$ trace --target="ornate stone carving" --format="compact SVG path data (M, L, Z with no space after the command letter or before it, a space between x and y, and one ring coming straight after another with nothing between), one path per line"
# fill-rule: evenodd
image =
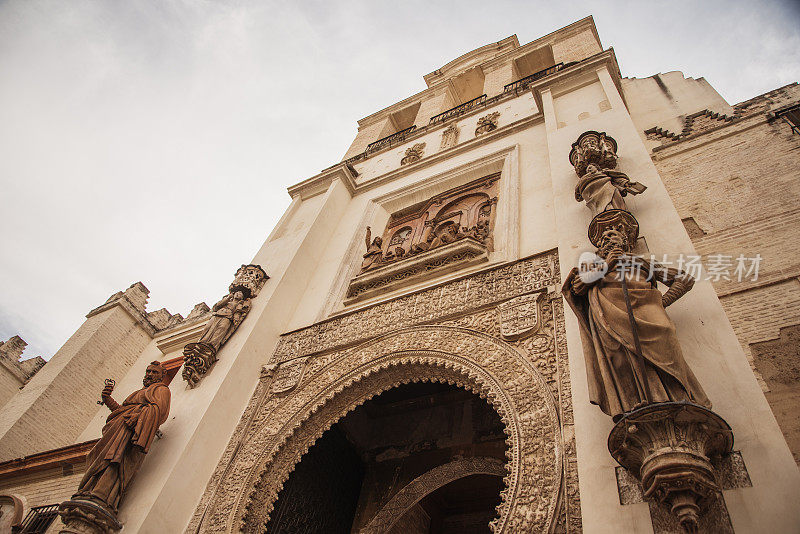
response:
M577 174L581 178L587 171L587 165L593 164L600 169L612 169L616 168L617 162L617 144L615 140L604 132L588 131L580 135L576 141L572 144L572 149L569 154L570 161L574 167Z
M367 249L363 257L359 276L368 271L378 269L390 264L407 262L412 257L466 238L471 238L483 244L489 251L493 250L493 230L496 216L497 194L497 183L501 174L496 173L437 195L424 202L392 214L382 237L378 236L373 239L371 230L368 226L365 242ZM349 297L356 296L351 290Z
M498 125L498 119L501 113L496 111L479 118L477 122L477 126L475 131L475 135L478 136L491 131L497 129Z
M112 513L106 508L95 503L82 500L70 500L59 504L59 514L64 525L60 530L59 534L108 534L120 530L123 525L117 520L116 515Z
M305 366L306 358L299 358L282 364L278 368L272 386L273 393L284 393L294 388L302 377Z
M108 382L102 392L103 402L111 411L100 439L89 453L87 459L87 469L76 494L68 501L61 504L59 510L66 527L62 532L73 533L104 533L122 528L116 518L117 509L128 487L141 465L158 431L158 427L165 422L169 414L170 398L169 388L163 383L166 371L159 362L153 362L148 366L143 382L143 388L133 393L120 405L111 396L114 386Z
M559 270L556 252L549 252L478 273L471 276L375 305L353 314L342 315L281 336L272 360L275 364L292 359L302 354L311 354L374 337L402 327L428 322L453 314L462 313L472 308L496 303L524 293L541 290L558 283Z
M608 446L613 458L641 480L645 498L666 504L672 513L688 533L697 532L701 513L710 499L715 499L720 489L716 480L714 467L711 460L732 453L733 435L729 425L711 410L687 402L652 403L627 414L617 422L609 437Z
M238 269L233 282L229 285L229 293L212 307L212 315L198 342L188 344L183 348L184 362L182 376L191 387L195 387L216 361L218 352L221 347L233 334L250 311L251 301L258 293L265 282L269 278L259 265L243 265Z
M549 253L355 312L284 336L291 341L277 347L273 362L304 357L306 366L296 386L284 394L274 394L268 382L260 383L207 488L187 531L262 532L279 490L300 458L322 433L346 413L380 392L404 383L422 381L448 382L485 396L501 417L509 440L504 489L494 532L530 532L561 528L568 532L580 532L580 509L575 465L571 402L561 302L543 298L540 311L542 327L539 335L519 339L513 346L499 339L500 321L496 306L503 301L554 284L558 269L554 253ZM408 324L429 323L438 320L444 324L402 328ZM540 335L548 340L544 343L532 343Z
M363 273L353 279L349 284L345 304L374 295L381 291L385 286L402 282L411 283L426 275L445 272L455 266L461 268L477 263L488 261L488 250L485 245L472 238L462 238L456 241L413 256L406 261L398 263L391 263L374 270Z
M381 534L390 532L394 524L408 511L427 495L451 482L464 477L477 474L486 474L504 477L506 473L503 462L496 458L484 457L470 457L453 461L436 467L419 476L401 489L380 509L364 528L360 530L360 534Z
M452 124L442 132L442 137L440 146L440 150L444 150L452 147L457 145L460 131L458 127L454 124Z
M401 165L405 165L413 163L419 161L423 156L426 143L416 143L411 147L407 149L404 156L401 160Z
M506 340L514 340L532 335L538 331L540 327L539 301L543 298L543 293L538 293L514 298L498 306L498 310L500 314L501 328L501 336Z

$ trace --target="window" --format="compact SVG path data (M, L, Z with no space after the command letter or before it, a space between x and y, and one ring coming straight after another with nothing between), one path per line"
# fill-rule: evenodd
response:
M48 528L53 522L58 515L58 504L44 506L32 507L24 519L21 526L20 534L44 534Z

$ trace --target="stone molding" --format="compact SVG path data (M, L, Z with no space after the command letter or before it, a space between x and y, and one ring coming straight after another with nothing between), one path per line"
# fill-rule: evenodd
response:
M486 245L468 237L439 247L363 273L355 277L349 285L344 305L348 305L358 300L368 298L382 292L387 285L394 285L393 289L402 285L413 283L430 276L440 275L455 269L488 261L488 249Z
M66 464L78 464L85 461L86 457L99 439L92 440L19 458L10 460L0 463L0 482L10 478L37 472L55 467L60 467Z
M449 281L439 285L331 318L308 327L284 334L280 337L271 362L278 363L360 341L403 327L427 322L464 312L470 309L499 302L521 294L543 290L558 284L559 276L558 258L555 250L544 253Z

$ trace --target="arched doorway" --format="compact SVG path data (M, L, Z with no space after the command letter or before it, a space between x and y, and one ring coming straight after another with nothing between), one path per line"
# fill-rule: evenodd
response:
M544 532L553 529L562 488L563 444L556 406L551 389L534 364L518 349L488 334L462 327L432 325L401 329L344 350L314 358L298 357L280 366L287 370L273 381L265 380L259 385L186 532L228 532L263 533L269 522L280 492L305 454L325 432L348 414L372 398L401 385L419 382L437 382L457 386L484 398L500 416L506 436L506 472L497 518L492 523L493 532Z
M266 529L270 533L396 532L405 534L490 532L490 522L496 518L505 474L506 436L501 418L486 400L461 387L439 382L413 382L392 388L369 400L342 418L321 436L301 459L280 492Z

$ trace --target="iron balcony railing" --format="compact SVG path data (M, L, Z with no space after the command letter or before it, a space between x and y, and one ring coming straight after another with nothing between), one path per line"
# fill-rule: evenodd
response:
M524 90L531 83L556 72L564 67L564 63L562 62L520 79L504 86L504 93L506 92Z
M399 131L369 144L364 152L367 154L388 147L400 141L404 140L409 133L416 129L416 124L410 127Z
M44 534L48 528L58 515L58 504L44 506L32 507L26 515L20 527L19 534Z
M464 103L450 109L431 118L428 125L434 124L448 120L450 118L461 115L478 106L484 103L488 95L484 94Z
M798 104L782 109L776 113L776 116L782 118L791 128L794 134L800 134L800 104Z

